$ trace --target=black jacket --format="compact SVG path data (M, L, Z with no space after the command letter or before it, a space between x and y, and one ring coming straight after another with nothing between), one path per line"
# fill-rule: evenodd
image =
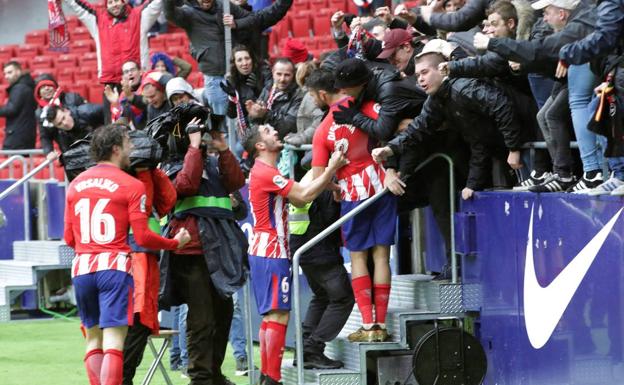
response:
M61 151L64 152L69 149L70 145L76 141L82 139L96 128L104 124L103 106L96 104L92 104L88 103L83 105L68 108L74 120L74 127L69 131L62 130L55 127L40 127L41 144L45 154L53 151L53 141L57 142Z
M620 54L624 52L624 0L604 0L599 3L597 9L598 19L595 30L583 39L566 45L562 47L559 53L559 58L563 61L569 64L581 64L586 63L598 56L604 56L618 49Z
M246 82L247 76L241 76L236 78L231 76L228 77L228 79L236 89L238 93L240 104L241 104L243 113L246 118L247 112L245 108L245 102L248 100L256 101L258 99L266 84L270 82L272 77L270 70L263 65L260 69L255 72L256 80L256 87L249 86ZM230 101L228 103L227 116L231 118L237 118L236 104Z
M304 95L297 85L294 81L286 91L274 98L271 108L263 119L252 119L252 122L256 123L269 124L275 128L278 132L280 139L283 139L287 134L297 132L296 120L299 108ZM259 99L267 103L272 87L272 82L264 87Z
M377 120L369 118L358 112L353 119L353 125L365 131L369 136L382 141L387 141L393 136L401 120L414 117L418 115L426 98L424 91L410 78L402 79L400 74L396 71L383 70L376 67L373 71L373 76L357 100L358 105L367 100L373 100L382 105Z
M460 78L445 81L435 95L431 96L425 101L421 114L409 125L407 129L388 143L395 154L399 155L407 151L425 151L431 140L447 129L458 130L471 149L469 174L466 186L474 190L480 190L488 186L489 174L489 158L494 155L504 155L505 147L509 150L519 150L524 140L525 134L510 97L501 89L486 81Z
M468 0L464 6L456 12L444 13L434 13L431 15L429 24L434 28L446 31L465 31L479 24L482 20L486 18L486 10L495 0Z
M289 241L292 255L304 244L320 233L340 218L340 204L334 200L332 191L323 191L312 203L308 211L310 222L309 226L305 234L301 235L290 235ZM340 252L340 247L342 246L340 230L337 230L309 250L302 254L300 261L301 265L343 264L343 259Z
M179 26L185 30L191 42L191 54L198 63L201 71L205 74L211 76L224 76L226 71L225 54L225 41L223 19L223 5L222 0L215 0L211 9L207 11L200 9L195 0L181 5L179 0L164 0L164 10L167 20ZM243 30L261 31L273 25L283 18L292 4L292 0L278 0L270 6L257 12L249 12L234 4L230 4L230 14L234 16L237 27L232 33L234 44L241 33L243 42L248 36Z
M567 44L581 39L593 32L596 24L596 10L594 6L587 2L587 0L582 0L577 7L570 15L569 21L561 31L552 34L542 39L535 39L528 41L520 41L507 38L493 38L489 40L488 50L496 52L507 60L515 61L521 64L524 71L531 72L537 72L549 76L554 76L554 70L559 59L559 52L562 47Z
M0 117L6 117L6 121L5 136L3 145L3 149L7 150L30 149L34 149L36 141L36 121L34 113L37 107L34 95L34 82L29 73L25 73L13 84L7 89L9 98L6 104L0 107Z

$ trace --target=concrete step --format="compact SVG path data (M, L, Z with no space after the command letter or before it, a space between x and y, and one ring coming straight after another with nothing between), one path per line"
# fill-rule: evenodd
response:
M26 286L35 284L34 279L33 267L39 264L28 261L10 260L0 260L0 280L5 281L9 285L17 285Z
M14 255L14 260L19 261L26 261L41 265L64 265L71 266L71 258L68 259L67 249L71 250L65 245L63 241L17 241L13 243ZM73 251L70 256L73 258Z

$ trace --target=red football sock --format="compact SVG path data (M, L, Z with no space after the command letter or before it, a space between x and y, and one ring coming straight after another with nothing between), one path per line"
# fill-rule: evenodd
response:
M370 324L374 323L373 319L372 306L372 296L371 289L372 285L371 280L369 275L365 275L360 277L354 278L352 280L352 286L355 298L362 317L363 324Z
M263 320L260 326L259 335L259 340L261 360L261 365L260 369L261 373L266 375L267 361L267 356L266 331L268 322Z
M267 322L265 341L266 340L267 365L266 374L274 380L279 382L281 379L281 364L284 351L286 335L287 325L282 324L272 321Z
M376 322L381 324L385 324L391 286L390 284L374 284L374 300L375 306Z
M101 385L121 385L123 377L123 352L118 350L113 349L109 349L104 352L104 357L102 363L101 373L100 375Z
M86 353L84 360L88 378L90 385L101 385L100 380L100 375L102 364L103 357L103 353L102 349L93 349Z

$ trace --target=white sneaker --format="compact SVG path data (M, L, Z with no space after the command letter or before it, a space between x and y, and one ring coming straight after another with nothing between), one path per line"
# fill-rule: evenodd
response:
M606 195L611 194L615 190L624 185L624 181L621 180L612 176L608 180L596 187L586 192L586 194L591 196Z
M517 185L513 187L513 191L528 191L532 187L541 184L553 175L551 172L542 172L540 175L536 170L532 170L529 177L525 180L521 182Z
M610 194L613 196L624 196L624 185L621 186L613 190Z

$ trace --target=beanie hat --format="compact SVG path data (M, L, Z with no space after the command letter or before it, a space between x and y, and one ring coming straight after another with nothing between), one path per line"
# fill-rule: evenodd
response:
M335 75L335 83L334 85L336 89L355 87L365 84L370 80L372 73L363 60L355 58L350 58L341 62L336 66Z
M291 39L289 38L286 43L282 51L281 56L289 59L295 64L307 61L310 56L308 51L304 44L300 40L296 39Z

